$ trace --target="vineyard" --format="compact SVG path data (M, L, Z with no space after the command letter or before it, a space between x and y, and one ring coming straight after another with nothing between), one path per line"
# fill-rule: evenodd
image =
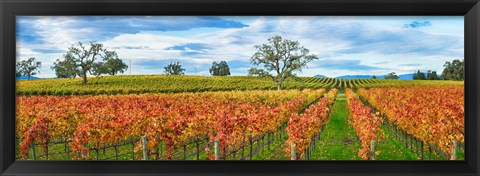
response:
M321 78L305 77L300 80L289 79L284 84L285 90L278 91L276 85L270 78L239 76L217 77L152 75L148 76L108 76L89 79L89 85L83 87L80 79L48 79L17 82L16 129L17 159L32 160L312 160L341 160L346 159L379 160L433 160L464 159L464 100L463 81L431 81Z
M71 149L73 159L83 159L98 158L98 152L108 146L117 146L128 141L133 143L136 138L145 138L149 141L145 143L139 141L135 142L135 151L143 147L158 158L160 153L154 153L165 142L165 159L172 159L174 148L183 147L193 142L197 144L197 157L199 153L199 143L206 139L210 142L218 141L219 157L224 158L240 148L244 149L244 143L252 143L254 139L268 135L278 130L289 119L291 114L299 113L308 105L323 95L325 91L324 89L315 90L261 91L248 91L164 94L85 96L45 96L17 97L17 120L18 124L17 131L22 157L27 157L29 149L38 144L43 148L45 158L48 159L48 144L54 141L65 144L65 150ZM213 158L207 146L206 150L209 158ZM95 156L89 156L90 151L95 151Z
M382 119L372 112L370 107L363 105L363 104L355 93L350 89L346 89L346 98L349 109L350 119L359 140L361 144L361 149L358 154L362 159L367 159L371 157L370 159L375 159L374 154L371 154L375 152L374 147L376 140L377 142L381 135L380 125L382 124Z
M34 95L60 95L64 96L69 95L101 95L105 94L109 95L124 94L161 93L203 92L208 91L234 91L257 90L275 90L278 88L271 78L265 77L238 76L218 77L192 76L177 76L152 75L148 76L107 76L91 78L87 86L83 86L81 78L71 79L67 78L63 79L45 79L26 81L17 81L17 95L25 95L29 96ZM335 88L339 89L350 88L391 87L423 86L442 85L463 85L463 82L453 81L432 81L410 80L387 80L365 79L350 79L324 78L304 77L299 80L287 79L283 86L284 89L323 89Z
M433 144L443 152L449 156L455 152L455 148L458 143L464 143L464 90L463 86L431 86L429 87L388 88L359 89L359 94L363 97L384 116L388 119L388 123L402 130L406 136L411 136L417 141L422 143L422 151L429 144Z

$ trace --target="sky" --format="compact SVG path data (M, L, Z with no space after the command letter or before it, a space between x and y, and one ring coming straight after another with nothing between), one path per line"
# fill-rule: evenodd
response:
M163 74L164 67L174 61L179 61L188 75L210 75L208 69L214 61L227 61L232 75L247 75L248 68L263 68L250 63L250 59L256 51L254 46L267 43L268 38L279 35L288 40L297 41L312 53L319 57L296 75L304 76L324 75L330 77L349 75L384 75L390 72L401 74L409 74L419 70L431 70L441 73L445 62L464 58L464 16L296 16L245 16L241 17L231 16L17 16L16 25L16 41L17 62L33 57L42 62L40 73L36 76L42 78L53 78L56 73L50 68L57 59L63 60L63 56L72 45L78 47L78 42L87 43L94 41L101 43L109 50L117 51L118 55L130 68L123 74Z

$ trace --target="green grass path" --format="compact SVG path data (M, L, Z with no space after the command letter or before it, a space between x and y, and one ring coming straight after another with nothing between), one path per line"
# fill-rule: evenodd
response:
M382 125L381 127L384 133L384 138L381 139L376 148L378 152L379 152L377 156L377 160L418 160L421 158L419 158L410 150L405 147L404 143L401 142L395 139L395 136L391 133L390 133L385 125Z
M330 115L330 120L328 124L324 127L324 131L321 133L320 140L318 140L315 148L311 157L311 160L359 160L358 153L357 155L360 145L355 136L355 132L352 125L348 124L348 109L345 98L345 94L338 94L337 99L333 106Z
M311 160L358 160L362 159L357 155L360 148L359 140L358 142L353 126L348 123L348 107L346 101L345 94L342 92L337 95L336 101L332 108L330 115L330 121L325 127L315 148ZM414 153L405 147L401 142L396 140L388 130L382 125L382 129L385 135L377 144L377 152L378 150L377 160L418 160Z

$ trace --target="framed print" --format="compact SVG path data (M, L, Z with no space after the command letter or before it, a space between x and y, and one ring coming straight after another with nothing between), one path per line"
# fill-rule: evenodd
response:
M271 1L267 0L237 1L191 1L132 1L128 0L108 1L5 1L1 1L1 70L0 167L2 175L241 175L249 174L292 175L479 175L478 104L480 8L477 0L406 1L402 0L380 1Z

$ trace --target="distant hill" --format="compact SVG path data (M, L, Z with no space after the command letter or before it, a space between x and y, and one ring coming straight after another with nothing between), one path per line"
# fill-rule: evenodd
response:
M413 80L413 75L415 74L402 74L404 75L399 75L399 80Z
M29 77L25 76L21 75L23 76L18 76L17 75L16 80L28 80L28 78ZM40 79L40 78L32 76L31 75L30 80L33 80Z
M370 79L374 76L372 75L345 75L343 76L339 76L335 78L351 79ZM383 79L383 76L376 76L378 80L379 79Z
M322 75L316 75L312 77L319 78L328 78L326 76Z
M352 79L370 79L374 76L372 75L345 75L336 77L335 78ZM412 80L413 78L413 74L400 74L402 75L397 75L399 76L399 80ZM378 78L376 79L384 79L384 75L374 75ZM319 76L319 75L315 75L314 77L320 78L322 77L316 77ZM320 75L320 76L324 76L322 75Z

